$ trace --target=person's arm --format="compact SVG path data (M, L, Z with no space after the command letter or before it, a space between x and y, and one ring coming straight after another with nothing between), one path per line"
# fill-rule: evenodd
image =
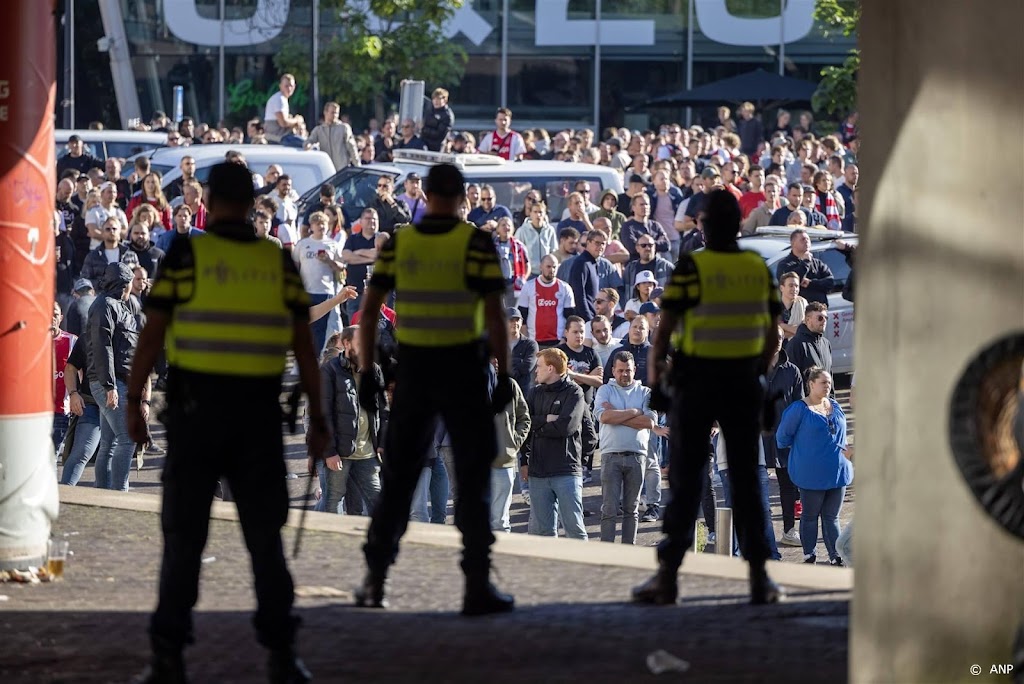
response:
M342 254L342 258L344 262L350 265L366 265L374 262L376 258L376 250L370 249L365 249L355 250L343 249ZM375 256L369 256L368 252L373 252Z
M652 429L656 427L657 425L656 421L647 415L640 415L623 422L622 424L627 427L638 430Z
M113 371L114 365L113 334L116 323L110 305L105 306L101 304L102 310L96 312L96 315L90 315L90 343L94 352L93 360L96 365L94 371L98 381L108 392L108 406L116 406L116 379ZM114 404L110 404L110 392L114 393ZM97 402L101 401L103 397L97 397Z
M359 161L359 154L356 142L351 127L346 124L343 132L344 138L344 145L348 154L349 165L358 165Z
M562 405L561 412L555 420L543 423L537 430L537 434L546 437L567 437L579 430L582 423L583 413L585 408L582 390L576 387L576 392L569 393Z
M316 420L323 421L324 417L320 384L320 375L313 349L314 345L308 319L300 319L293 322L292 344L296 362L298 366L300 383L307 396L307 406L306 411L312 421Z
M331 363L327 362L320 369L320 373L322 396L322 404L326 413L325 420L327 428L328 442L323 455L325 460L339 456L336 437L339 433L337 422L337 415L336 404L337 390L336 375L331 368Z
M526 441L530 431L531 424L531 420L529 412L529 407L520 388L516 385L514 389L514 399L513 403L514 413L514 426L512 438L512 447L519 450Z
M320 134L322 130L322 127L318 125L311 130L304 143L304 149L308 150L312 149L314 144L320 144L322 149L323 142L320 139Z
M321 303L315 305L309 308L309 317L311 323L316 321L328 314L335 307L347 301L358 297L358 292L354 286L345 286L336 294L331 298Z
M380 310L385 302L388 291L376 286L372 282L364 291L357 336L362 352L359 359L361 372L367 372L376 361L377 332L378 328L377 323Z
M655 252L668 253L671 251L671 243L666 232L665 228L656 222L652 222L655 244Z
M587 374L568 371L568 377L578 384L598 388L604 385L603 378L603 369L597 366L596 370L601 375L595 376L593 371Z
M835 283L834 276L829 266L823 261L814 257L812 260L812 266L808 271L806 277L811 281L812 285L827 294L833 287Z
M798 404L802 403L802 399L799 403L795 402L785 409L783 413L782 418L776 433L776 443L779 448L788 448L792 446L794 442L795 434L803 416L803 408Z
M286 129L292 129L299 121L298 115L290 115L286 116L280 109L275 114L275 118L279 126Z
M511 366L509 360L508 325L505 315L503 296L502 292L490 292L484 298L484 313L487 333L492 353L496 359L499 374L510 375Z
M141 401L149 401L150 387L150 376L155 366L157 359L163 350L165 334L171 320L171 313L162 310L150 309L147 313L146 323L139 336L134 355L129 379L127 384L128 394L126 401L128 428L131 439L136 443L146 442L146 421L148 411L143 412Z
M638 409L617 409L603 408L598 419L601 424L617 425L621 425L632 419L639 417L639 413Z

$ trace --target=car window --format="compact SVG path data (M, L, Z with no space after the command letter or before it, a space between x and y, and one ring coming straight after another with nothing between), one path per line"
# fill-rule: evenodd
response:
M386 174L379 171L351 167L344 170L334 177L331 182L335 185L336 190L335 199L336 203L341 206L347 225L351 225L358 220L363 210L372 204L376 196L378 178ZM315 194L310 201L316 199Z
M532 190L539 190L548 208L549 220L556 224L561 218L563 212L567 206L567 196L572 192L576 182L584 179L590 183L591 201L596 203L604 189L600 177L547 178L541 177L522 177L510 178L506 176L499 178L491 178L474 176L469 181L479 184L489 184L494 187L497 203L506 206L513 212L523 209L525 195Z
M124 159L139 153L153 150L161 146L159 143L146 143L137 141L121 142L111 142L109 141L105 143L107 157L112 157Z
M850 269L843 254L830 246L823 249L814 249L814 255L821 260L831 269L835 282L831 292L841 292L846 281L849 275Z

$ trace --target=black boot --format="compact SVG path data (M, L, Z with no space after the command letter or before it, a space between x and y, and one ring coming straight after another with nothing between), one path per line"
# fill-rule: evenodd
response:
M155 652L149 666L137 677L133 680L133 684L187 684L188 680L186 673L182 652L179 650L175 652Z
M271 684L304 684L312 681L312 675L295 653L293 647L271 651L268 658L268 679Z
M632 595L634 602L661 605L675 605L678 595L677 568L672 568L666 563L662 561L656 574L642 584L633 588Z
M467 578L462 615L467 616L476 616L507 612L514 610L514 596L500 592L487 577L477 579L471 579Z
M386 588L387 584L386 573L381 573L368 571L364 578L363 583L354 592L356 607L363 607L387 609L389 605L386 595Z
M749 579L751 594L751 604L757 605L777 603L785 600L786 596L785 590L774 582L768 575L763 565L761 566L751 566Z

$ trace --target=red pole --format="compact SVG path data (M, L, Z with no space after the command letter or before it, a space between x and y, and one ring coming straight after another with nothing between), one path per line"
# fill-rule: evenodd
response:
M54 120L56 59L54 10L56 2L8 2L0 34L0 146L0 568L22 568L39 564L46 554L46 544L58 506L52 442L53 392L52 340L49 332L55 281L53 216L55 205L55 167Z

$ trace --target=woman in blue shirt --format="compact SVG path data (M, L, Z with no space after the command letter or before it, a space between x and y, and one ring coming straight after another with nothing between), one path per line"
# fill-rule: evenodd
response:
M822 534L832 565L840 566L845 565L836 550L836 543L840 533L838 518L847 486L853 482L853 471L846 440L846 418L838 403L831 398L832 376L820 367L812 367L806 372L807 394L803 400L794 402L784 412L775 437L779 448L790 448L789 465L789 477L799 487L803 504L800 528L805 563L815 563L819 516L822 522Z

